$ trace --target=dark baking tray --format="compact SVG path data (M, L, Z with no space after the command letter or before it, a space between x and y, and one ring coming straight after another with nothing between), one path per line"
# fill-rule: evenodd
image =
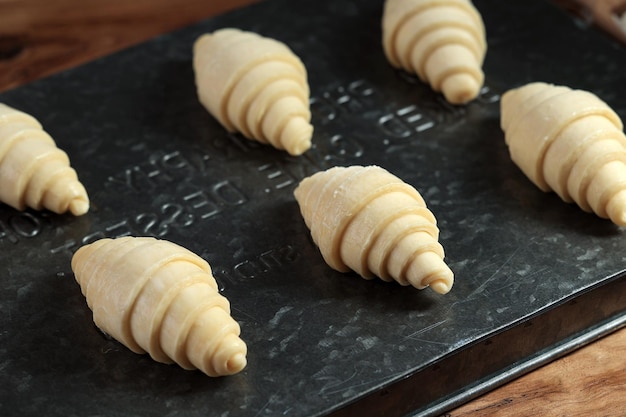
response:
M535 79L594 91L625 118L626 53L618 44L584 27L546 1L475 0L487 27L489 49L485 63L486 85L479 99L464 107L449 106L426 86L388 65L382 54L380 24L382 1L272 0L206 21L80 67L0 95L0 100L35 115L69 155L92 199L92 210L81 218L0 207L0 263L2 267L0 317L0 415L316 416L321 415L435 415L624 325L626 302L624 230L536 189L510 161L499 125L499 93ZM249 366L239 375L216 379L152 361L147 355L137 355L97 331L70 268L70 256L79 245L106 236L130 235L160 236L190 248L211 262L224 295L228 297L249 348ZM312 242L291 192L302 177L333 165L379 164L419 189L438 219L448 263L457 275L454 289L446 296L331 271ZM197 101L191 64L191 45L199 34L229 25L284 40L309 68L315 134L313 149L298 158L225 132Z

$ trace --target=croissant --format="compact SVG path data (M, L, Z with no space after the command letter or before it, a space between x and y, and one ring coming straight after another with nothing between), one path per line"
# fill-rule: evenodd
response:
M193 64L198 95L203 106L230 132L241 132L244 136L286 151L292 155L299 155L310 148L313 130L309 102L309 89L306 70L301 60L283 43L254 33L228 28L199 36L194 45Z
M352 270L368 280L376 276L386 281L394 280L403 285L411 285L420 290L428 286L438 293L446 294L453 286L453 273L444 262L444 249L438 241L439 232L435 218L416 189L379 166L351 166L347 167L335 167L303 179L294 191L301 213L314 241L319 248L327 264L334 269L341 272Z
M78 249L71 261L72 269L89 306L93 312L93 320L97 326L136 353L148 352L155 361L166 363L176 363L185 369L198 369L210 376L231 375L245 368L247 347L239 337L240 327L230 315L230 305L227 299L220 294L208 263L192 252L174 243L149 237L124 237L116 239L102 239Z
M585 211L594 213L603 218L608 218L618 225L626 226L626 138L620 118L606 103L590 92L536 82L506 92L501 98L501 124L512 159L534 184L544 191L555 191L565 202L574 202Z
M436 92L442 92L447 101L454 104L466 103L477 97L484 82L482 66L487 47L484 26L481 15L469 0L385 0L382 23L383 35L383 48L388 61L395 67L417 75L424 82L428 83Z
M53 139L42 128L41 124L32 116L4 104L0 103L0 201L20 210L24 210L28 207L37 210L47 209L59 214L69 211L76 216L84 214L89 210L89 200L84 186L79 182L76 172L70 166L68 155L57 147Z

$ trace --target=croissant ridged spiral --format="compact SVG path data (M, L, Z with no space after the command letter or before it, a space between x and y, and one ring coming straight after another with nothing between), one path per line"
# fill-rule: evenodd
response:
M68 155L58 147L50 135L44 131L40 123L32 116L0 102L0 200L18 210L24 210L28 207L37 210L47 209L60 215L68 211L77 216L85 214L89 209L89 201L86 190L71 167Z
M302 180L294 192L305 222L315 243L319 248L327 264L337 271L345 272L352 270L368 280L376 276L386 281L394 280L403 285L411 285L420 290L428 286L438 293L445 294L452 288L454 275L444 261L444 249L438 241L439 233L435 218L416 189L379 166L352 166L347 167L335 167L317 173Z
M428 83L436 92L442 92L447 101L454 104L464 104L477 97L484 82L484 75L482 67L487 48L484 23L479 12L469 0L385 0L382 23L383 35L383 48L388 61L395 67L417 75L424 82Z
M591 92L539 82L534 82L505 92L501 100L501 124L512 159L534 184L544 191L555 191L565 202L574 202L585 211L594 213L603 218L610 218L616 225L626 226L626 140L621 119L607 104Z
M174 243L149 237L123 237L115 239L102 239L79 248L72 258L72 269L89 306L93 312L93 319L97 327L137 353L148 352L155 361L166 363L176 363L185 369L198 369L210 376L230 375L241 371L246 365L247 346L239 337L241 326L230 316L230 305L227 299L220 294L208 263L192 252Z
M309 99L310 92L307 80L307 71L301 60L282 42L253 33L232 28L225 28L199 37L194 44L193 64L199 101L229 132L240 132L247 138L270 144L278 149L285 150L292 155L299 155L310 148L313 128L310 122L311 118Z

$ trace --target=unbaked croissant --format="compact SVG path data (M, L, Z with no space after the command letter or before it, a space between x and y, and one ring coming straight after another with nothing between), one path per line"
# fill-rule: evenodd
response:
M89 210L89 200L85 188L79 181L75 170L70 167L70 162L67 154L56 146L55 142L36 119L30 115L4 104L0 103L0 201L20 210L24 210L28 207L37 210L47 209L60 214L69 211L76 216L84 214Z
M326 263L334 269L343 272L351 270L368 279L377 276L386 281L394 280L403 285L411 285L419 289L429 286L438 293L446 294L453 286L453 273L444 262L444 249L438 241L439 232L435 218L416 189L378 166L351 166L347 167L335 167L315 174L302 180L294 192L305 222Z
M154 360L164 363L176 363L185 369L198 369L210 376L231 375L245 368L247 347L239 337L240 326L230 315L230 303L219 292L209 264L191 251L173 243L148 237L124 237L116 239L102 239L80 248L72 257L72 269L90 308L97 326L136 353L148 352Z
M383 47L387 58L392 65L418 75L423 82L429 83L434 90L442 93L449 102L455 104L463 104L477 97L484 82L482 66L487 47L485 36L485 29L481 16L470 0L386 0L384 8L382 24L383 32Z
M576 202L583 210L596 213L600 217L609 218L618 225L626 225L626 138L620 118L606 103L590 92L538 82L534 82L506 92L501 98L501 124L512 159L527 176L543 191L555 191L565 202Z
M198 95L201 103L229 132L240 132L247 138L270 144L293 155L299 155L310 148L313 128L310 122L309 89L306 70L301 60L282 42L253 33L230 28L203 35L195 41L193 64Z

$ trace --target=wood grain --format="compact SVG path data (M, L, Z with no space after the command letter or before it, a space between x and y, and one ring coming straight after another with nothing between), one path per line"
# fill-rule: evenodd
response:
M56 72L75 66L148 39L162 33L174 30L228 10L250 4L259 0L106 0L0 0L0 91L7 90ZM626 329L623 329L495 390L448 413L451 417L519 416L626 416ZM615 13L626 11L626 0L553 0L570 10L596 16L602 6Z
M626 329L622 329L541 368L517 379L448 413L445 417L537 416L548 417L554 416L583 417L595 416L614 417L622 417L626 415Z
M258 0L128 0L0 0L0 91L4 91L53 73L81 64L164 33L186 26L225 11L253 3Z

